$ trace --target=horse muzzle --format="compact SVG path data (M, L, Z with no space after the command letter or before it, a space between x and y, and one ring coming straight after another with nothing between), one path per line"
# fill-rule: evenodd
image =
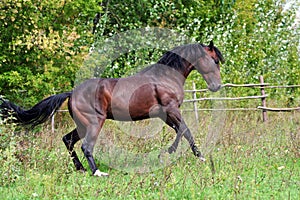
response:
M210 84L208 87L209 90L213 92L217 92L221 87L221 84Z

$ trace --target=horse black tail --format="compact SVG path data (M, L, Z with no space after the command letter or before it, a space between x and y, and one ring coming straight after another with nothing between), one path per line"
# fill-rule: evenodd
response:
M25 110L18 106L8 101L6 101L1 98L0 101L3 101L0 105L0 116L1 118L10 120L10 122L13 122L22 125L30 125L32 128L38 125L43 123L53 115L60 107L66 99L70 97L72 93L70 92L65 92L67 93L63 93L56 95L51 96L41 101L34 106L30 109L29 110Z

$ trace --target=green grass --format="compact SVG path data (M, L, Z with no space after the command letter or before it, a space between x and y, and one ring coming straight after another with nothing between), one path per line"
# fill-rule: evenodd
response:
M229 112L226 116L225 123L220 132L216 145L211 154L211 160L208 154L204 163L196 159L189 150L182 152L180 158L165 167L146 173L137 173L121 171L110 167L106 162L100 162L106 159L96 154L97 163L101 170L111 174L108 178L91 176L90 172L83 174L74 170L73 164L61 140L63 133L72 128L66 125L62 126L61 130L52 135L46 127L34 133L24 134L14 134L11 129L1 126L1 147L0 151L1 174L0 199L149 199L300 199L300 138L299 127L300 113L269 113L269 123L262 123L260 119L260 113L246 112ZM164 147L173 140L174 134L170 129L166 128L149 141L134 138L130 135L122 135L120 129L112 121L106 124L107 135L114 139L115 144L125 147L134 152L146 152ZM204 127L194 134L197 142L201 146L205 140L208 127L203 119L198 126ZM88 167L78 144L76 148L84 165ZM107 147L101 149L99 141L96 153L107 151Z

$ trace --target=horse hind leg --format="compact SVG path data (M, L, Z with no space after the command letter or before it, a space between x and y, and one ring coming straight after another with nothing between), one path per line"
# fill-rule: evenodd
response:
M63 139L62 139L68 150L74 164L76 168L76 170L85 171L87 170L83 167L83 166L78 157L76 152L74 150L74 145L81 139L77 131L77 129L74 129L74 130L64 136Z
M103 119L104 120L100 120L99 124L95 125L92 125L92 124L88 127L87 128L86 134L84 140L83 138L83 143L81 148L87 160L92 172L94 176L107 176L110 174L102 172L97 168L93 155L93 151L95 144L97 140L98 135L103 125L105 120Z

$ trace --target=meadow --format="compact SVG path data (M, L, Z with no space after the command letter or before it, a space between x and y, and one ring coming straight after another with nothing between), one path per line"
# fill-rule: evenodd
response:
M295 24L297 1L289 1L290 10L286 8L286 1L271 0L267 1L256 0L218 1L213 0L199 1L172 1L168 0L152 1L113 0L107 1L84 0L61 1L54 0L40 1L13 0L0 2L0 94L19 105L30 107L49 95L69 91L85 77L122 77L158 60L171 44L193 41L206 44L213 39L227 61L221 68L223 83L233 83L237 84L258 83L258 76L263 75L266 83L281 85L300 85L299 39L300 27ZM219 112L199 111L199 121L195 121L193 112L185 112L185 119L206 159L205 163L194 157L184 138L176 154L169 155L165 153L166 148L174 141L175 133L161 122L144 121L137 123L122 123L107 121L105 128L100 134L94 153L97 164L102 171L110 173L110 177L92 177L90 170L86 173L77 172L62 140L63 135L74 129L74 124L67 113L56 114L55 132L53 134L49 122L28 131L14 125L6 124L0 121L0 200L33 199L201 199L300 199L300 112L282 113L268 113L269 122L262 122L260 111L237 111ZM283 92L278 90L270 91L266 89L268 96L268 107L298 107L300 90L290 87ZM227 88L226 92L232 96L260 95L260 90L245 88L238 90ZM203 88L207 85L196 72L190 79L196 82L196 88ZM88 164L82 153L79 142L75 148L84 166L88 169ZM205 101L199 108L211 107L212 102ZM249 105L240 102L233 107L243 108ZM102 55L94 59L90 52L98 52ZM91 74L93 68L85 69L98 63L96 72ZM252 108L262 104L260 99L256 102ZM178 38L172 32L184 34ZM131 31L142 30L139 34ZM200 97L208 97L209 93Z
M131 134L122 134L125 128L121 125L111 121L107 121L104 132L100 134L100 138L95 151L97 163L101 170L109 173L110 177L92 177L90 170L86 173L77 172L61 139L64 134L73 128L73 124L66 114L58 114L55 133L51 133L49 124L27 133L17 127L5 125L0 125L0 160L1 166L0 199L143 199L300 199L300 116L300 112L284 113L270 113L268 123L261 122L261 112L229 111L224 115L217 115L223 118L222 127L217 127L217 121L210 122L213 116L210 112L199 112L200 116L199 123L190 125L198 145L205 154L206 161L202 162L193 156L184 139L180 142L181 150L174 156L165 155L165 164L158 166L158 155L175 137L174 131L163 125L155 136L151 135L136 137ZM145 155L151 155L149 163L126 166L120 160L126 161L127 154L122 153L118 155L109 153L112 149L110 145L117 146L130 152ZM76 149L85 167L89 167L78 145ZM216 131L212 138L208 137L210 130ZM132 128L136 125L132 124L126 128L131 127L137 134L139 130ZM214 141L209 147L204 145L210 140ZM148 126L146 121L137 127Z

